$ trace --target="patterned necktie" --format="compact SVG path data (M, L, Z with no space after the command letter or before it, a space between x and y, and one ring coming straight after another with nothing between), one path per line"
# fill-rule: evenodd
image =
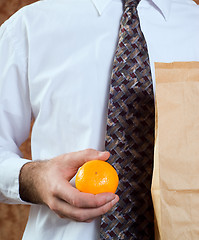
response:
M120 197L119 203L108 213L103 216L101 223L100 239L150 240L154 239L153 208L150 191L151 186L153 162L154 136L154 102L152 82L149 60L146 43L143 35L141 31L137 10L137 6L140 0L123 0L124 8L124 12L121 21L119 36L119 40L114 59L111 80L107 127L106 148L111 154L109 162L114 166L119 175L120 181L117 192Z

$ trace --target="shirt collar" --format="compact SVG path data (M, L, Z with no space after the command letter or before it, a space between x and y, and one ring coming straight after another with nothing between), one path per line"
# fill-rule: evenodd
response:
M151 0L149 1L153 3L151 4L154 4L162 14L166 21L169 17L170 12L172 1L173 0Z
M95 6L99 14L100 14L101 16L103 11L112 0L91 0Z
M154 7L156 6L161 12L165 19L166 20L168 19L170 11L171 5L172 0L146 0L150 2L151 2ZM112 0L91 0L95 6L99 14L101 15L103 11Z

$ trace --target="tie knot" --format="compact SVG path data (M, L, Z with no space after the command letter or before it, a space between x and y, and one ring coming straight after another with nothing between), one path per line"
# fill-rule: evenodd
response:
M140 0L123 0L123 2L124 8L129 7L137 7L138 3L139 5Z

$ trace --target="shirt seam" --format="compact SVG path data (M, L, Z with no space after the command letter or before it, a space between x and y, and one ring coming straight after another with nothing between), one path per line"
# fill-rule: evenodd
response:
M3 35L5 35L5 38L9 41L11 46L12 54L18 56L19 61L25 66L27 63L27 58L23 55L25 55L23 51L23 54L22 51L18 51L19 47L19 44L14 34L13 35L14 30L14 26L16 23L17 19L21 18L21 21L23 21L23 17L21 13L22 13L23 9L20 9L19 11L15 13L12 17L2 24L6 24L1 26L5 29L3 29ZM26 74L27 73L26 68L27 70L27 66L24 70L24 68L20 69ZM23 60L23 61L21 60L22 58ZM26 63L25 65L23 64Z

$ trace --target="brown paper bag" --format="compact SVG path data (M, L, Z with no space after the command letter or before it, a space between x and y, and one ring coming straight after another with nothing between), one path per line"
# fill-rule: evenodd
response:
M156 73L156 133L155 146L154 169L152 188L152 194L155 212L156 224L156 239L167 240L199 240L199 62L176 62L172 63L155 63Z

